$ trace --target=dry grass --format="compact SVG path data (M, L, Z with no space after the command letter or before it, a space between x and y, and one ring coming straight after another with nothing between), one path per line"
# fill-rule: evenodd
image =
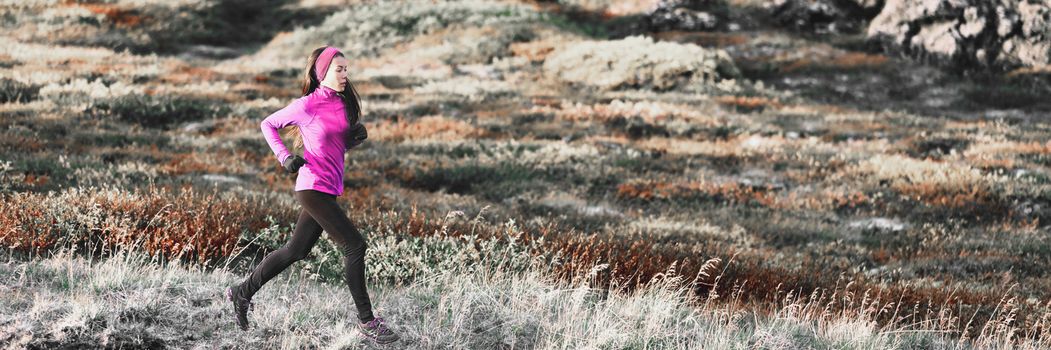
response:
M142 17L134 14L136 12L118 5L108 4L70 4L73 6L79 6L87 9L93 13L102 15L106 17L107 21L114 23L119 27L134 27L144 20Z
M929 160L920 160L899 156L877 156L859 163L853 170L861 179L867 177L869 181L886 184L904 196L933 205L939 205L955 208L976 204L986 204L997 199L994 192L996 185L1006 180L991 174L985 174L969 166L954 166L948 163Z
M97 271L133 281L147 279L143 292L167 282L158 261L182 260L201 270L179 276L200 284L230 282L228 271L210 269L225 258L240 267L285 242L298 207L290 193L296 176L283 172L259 135L258 121L296 97L302 49L326 37L353 53L351 76L360 88L370 140L347 153L343 205L377 249L369 253L370 277L390 302L388 310L412 326L409 347L436 348L469 343L475 348L681 347L805 348L1047 348L1048 236L1051 150L1046 123L983 120L1023 112L1011 110L975 112L975 120L885 111L832 99L816 104L788 86L776 89L693 91L636 86L620 91L595 91L545 78L544 64L565 44L581 39L556 25L560 21L502 3L460 2L447 4L377 2L361 13L356 7L276 37L259 52L223 61L176 55L139 55L98 47L52 45L0 37L0 77L18 89L40 92L0 106L0 243L9 255L33 252L34 261L10 262L17 272L40 269L72 276ZM347 316L330 302L339 292L339 252L325 241L265 299L276 307L259 313L262 329L243 335L252 347L355 343L331 319ZM134 305L64 290L62 283L0 285L0 293L40 293L44 298L4 298L4 316L30 314L18 339L90 336L131 347L145 345L105 334L136 334L177 347L194 347L194 341L145 336L163 334L119 315L160 315L153 300ZM807 75L882 78L890 63L882 56L839 49L783 33L743 32L736 34L661 34L665 39L720 47L771 64L771 80L796 81ZM222 105L225 111L155 123L144 104L129 104L118 117L84 112L86 106L112 102L128 94L148 100L195 96L192 107ZM164 290L186 314L200 310L203 345L234 334L229 324L218 324L220 304L200 304L211 291L190 287ZM99 266L43 257L67 247L107 256L130 250L157 257L142 267L143 275L113 273L125 265ZM133 2L90 5L106 23L132 23ZM499 253L545 263L526 275L518 264L492 268ZM669 265L685 278L678 294L655 293L672 276ZM515 34L476 48L462 37ZM583 2L596 8L641 5ZM186 321L158 319L169 330ZM306 8L332 3L303 1L296 8ZM99 320L126 327L97 328ZM556 329L570 320L580 328ZM55 321L73 328L56 331Z
M888 56L856 52L843 52L832 55L822 55L800 58L786 63L779 68L784 72L790 72L802 70L824 69L825 70L868 70L877 69L885 67L889 60Z
M776 200L775 194L768 189L760 188L733 183L715 183L704 181L681 183L670 183L648 180L637 180L623 183L617 187L617 195L623 199L656 200L687 201L697 199L712 201L721 203L744 204L756 204L764 206L772 206Z
M79 247L110 251L116 249L140 249L150 254L203 262L232 255L241 233L256 231L268 226L267 216L291 219L291 213L286 209L270 206L263 202L225 196L218 193L200 193L193 188L173 189L159 187L137 192L131 192L102 188L71 188L56 194L17 193L6 195L1 208L4 213L0 218L1 226L5 228L0 236L0 242L9 249L39 253L64 247Z
M777 109L783 106L777 100L759 96L755 97L739 96L720 96L715 100L721 104L742 112L761 111L770 108Z
M460 140L473 138L479 136L481 131L472 125L464 121L439 115L424 116L414 120L401 120L393 121L383 120L365 124L369 131L369 138L373 140L393 142L399 142L409 140Z

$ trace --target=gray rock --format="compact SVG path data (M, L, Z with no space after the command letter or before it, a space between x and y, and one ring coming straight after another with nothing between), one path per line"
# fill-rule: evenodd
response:
M240 183L244 181L236 177L227 175L215 174L206 174L202 175L202 179L212 182L221 183Z
M774 19L782 25L803 31L822 33L858 33L863 30L868 20L875 16L876 12L884 2L880 0L774 0L764 3Z
M602 90L646 89L660 91L674 89L684 91L710 91L725 88L719 83L726 79L729 85L735 85L734 78L740 77L740 72L734 64L732 58L723 50L704 48L696 45L661 41L645 36L631 36L618 40L582 41L569 43L551 53L544 62L543 69L547 75L572 85L593 87Z
M604 205L589 205L578 209L579 212L587 216L612 216L616 217L623 216L623 214L615 209Z
M207 120L203 121L191 122L182 126L182 130L189 133L207 133L215 130L217 126L217 122L214 120Z
M869 11L878 11L884 4L884 0L849 0L849 2L855 5L864 10Z
M623 216L623 214L618 210L605 203L590 204L586 201L572 194L557 191L548 194L536 203L553 209L566 210L573 210L585 216Z
M680 30L685 31L704 31L718 29L723 22L722 18L726 18L725 6L717 0L664 0L659 3L653 11L646 16L645 25L652 31Z
M786 186L779 178L762 169L750 169L740 174L736 181L741 185L755 189L769 189L775 191L785 190Z
M871 42L880 44L892 51L899 51L914 57L936 63L969 68L989 68L1008 69L1020 67L1036 67L1051 64L1051 2L1042 0L796 0L771 0L765 3L773 18L782 25L800 30L824 33L849 32L863 32Z
M987 67L1004 68L1041 66L1051 64L1051 10L1048 2L1026 1L942 0L888 0L880 12L869 25L866 34L872 40L919 58L966 67Z
M906 229L908 225L896 219L893 219L878 217L868 218L851 221L848 225L849 228L869 231L884 232L897 232Z

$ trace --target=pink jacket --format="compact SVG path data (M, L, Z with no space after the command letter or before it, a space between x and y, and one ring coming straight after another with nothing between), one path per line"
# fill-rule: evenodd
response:
M348 126L342 101L336 91L326 86L320 86L311 93L296 99L287 106L265 118L260 124L264 137L280 163L292 155L282 142L278 130L289 125L299 126L303 140L305 165L299 169L295 187L295 191L311 189L339 196L343 193L344 155L345 151L344 134Z

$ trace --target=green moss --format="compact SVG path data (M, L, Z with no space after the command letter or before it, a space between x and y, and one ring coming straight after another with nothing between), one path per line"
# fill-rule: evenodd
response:
M455 159L472 158L478 155L480 152L479 148L468 144L458 144L450 148L440 145L431 144L426 146L411 147L411 152L415 154L423 154L439 156Z
M28 102L37 98L41 86L25 84L11 79L0 79L0 103L19 102Z
M102 131L84 132L74 131L71 136L73 144L87 144L95 146L108 147L121 147L134 144L145 145L156 145L159 147L166 147L171 145L171 138L165 135L132 134Z
M604 39L610 36L609 31L603 25L584 21L575 21L564 15L551 13L542 13L540 19L541 21L554 26L562 30L587 36L596 39Z
M149 128L168 128L176 124L217 117L230 113L230 108L220 101L190 97L137 95L133 94L98 102L85 112L89 115L99 117L111 116L123 121L134 123Z
M1030 109L1051 110L1051 103L1048 99L1048 90L1017 84L1002 83L998 84L994 83L992 84L977 84L968 86L963 92L963 97L977 107L989 107L1001 109L1010 109L1014 108L1025 109Z
M444 190L451 193L464 194L478 194L487 199L498 201L524 192L532 188L537 180L544 178L543 174L538 172L531 168L511 163L502 163L496 166L473 164L457 165L452 167L423 170L417 170L413 179L406 184L411 187L431 191Z

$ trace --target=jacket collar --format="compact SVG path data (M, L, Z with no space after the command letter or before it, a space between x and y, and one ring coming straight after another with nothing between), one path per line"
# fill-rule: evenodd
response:
M314 92L317 96L326 99L338 99L340 98L337 91L333 89L323 85L319 85L319 86Z

